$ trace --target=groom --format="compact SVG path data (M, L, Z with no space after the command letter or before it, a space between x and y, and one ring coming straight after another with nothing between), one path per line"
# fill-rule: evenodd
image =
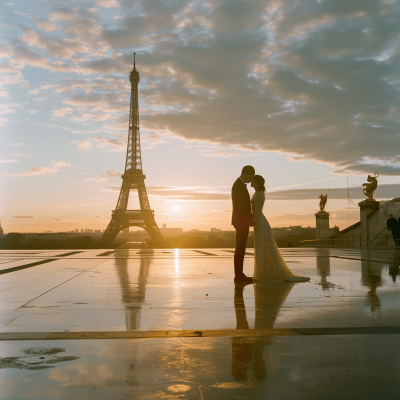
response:
M233 185L231 194L232 194L233 211L232 214L232 224L236 231L236 243L234 259L235 276L234 281L239 282L253 283L253 279L243 274L243 267L246 244L249 233L250 226L254 226L253 216L251 210L250 196L246 184L251 181L255 174L255 169L251 166L245 166L242 170L241 176L237 179Z

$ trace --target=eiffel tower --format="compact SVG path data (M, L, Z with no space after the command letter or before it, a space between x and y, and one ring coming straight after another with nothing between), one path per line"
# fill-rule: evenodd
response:
M104 247L110 246L119 232L124 229L133 226L140 227L144 229L148 232L156 246L160 247L164 247L164 240L154 218L154 211L151 210L144 181L146 177L143 173L142 168L140 141L139 118L138 85L140 78L135 66L135 52L133 69L130 74L131 91L129 127L125 172L121 177L123 181L118 201L115 210L112 211L112 217L110 222L101 239L101 243ZM137 189L140 206L140 210L127 210L130 191L132 189Z

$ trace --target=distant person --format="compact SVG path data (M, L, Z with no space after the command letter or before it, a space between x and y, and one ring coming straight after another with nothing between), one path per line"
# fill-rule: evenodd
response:
M395 245L398 246L399 246L400 242L400 223L395 219L391 213L387 222L387 228L392 232L393 240L395 241Z
M251 182L251 186L256 190L251 200L254 220L254 250L255 254L254 273L254 280L262 282L281 282L285 281L298 282L310 281L309 277L298 276L292 273L286 264L281 255L277 246L269 223L263 214L262 211L265 200L265 181L263 177L259 175L255 175Z
M246 186L252 179L255 174L255 169L251 166L244 166L240 176L233 184L231 193L232 197L233 210L232 213L232 224L236 231L236 242L234 258L234 263L235 275L234 282L240 282L253 283L253 279L251 277L247 277L243 272L243 267L246 245L250 226L254 226L253 216L251 209L250 196Z

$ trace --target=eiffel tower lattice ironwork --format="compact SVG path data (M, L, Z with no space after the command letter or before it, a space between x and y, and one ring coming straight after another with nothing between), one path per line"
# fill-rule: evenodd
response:
M110 222L101 239L101 244L105 246L111 245L117 234L122 230L134 226L143 228L148 232L156 246L160 247L164 247L164 240L154 218L154 211L151 210L144 181L146 177L143 173L142 166L140 143L139 116L138 89L138 84L140 80L139 74L135 66L135 57L133 69L130 74L131 90L130 109L129 128L127 150L125 169L122 179L123 180L118 201ZM127 210L130 191L132 189L137 189L140 206L140 210Z

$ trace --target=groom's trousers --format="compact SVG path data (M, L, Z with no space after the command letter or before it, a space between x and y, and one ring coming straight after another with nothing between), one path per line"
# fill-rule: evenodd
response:
M234 258L234 262L235 276L240 277L243 273L243 266L247 240L249 233L249 226L242 227L238 227L234 229L236 229L236 244Z

